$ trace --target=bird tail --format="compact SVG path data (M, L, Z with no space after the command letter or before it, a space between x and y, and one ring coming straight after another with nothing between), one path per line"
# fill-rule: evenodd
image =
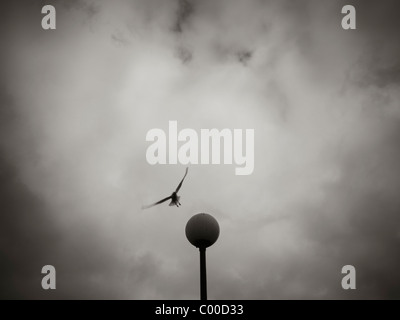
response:
M170 201L169 206L177 206L178 202L179 204L180 196L177 196L176 199L171 200L171 203Z

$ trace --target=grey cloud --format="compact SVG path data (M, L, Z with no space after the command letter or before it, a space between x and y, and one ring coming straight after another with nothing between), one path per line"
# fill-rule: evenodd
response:
M118 31L116 33L111 35L111 38L114 43L118 46L126 46L130 44L130 42L127 38L122 32Z
M247 65L248 61L250 60L252 56L252 52L251 51L243 50L238 52L237 55L239 62L243 64L243 65Z
M2 299L13 299L30 298L42 296L40 288L41 274L41 269L53 254L54 246L59 239L53 221L48 215L48 209L44 203L40 199L35 196L24 186L16 172L16 168L10 164L4 158L3 153L0 159L0 171L1 175L0 196L1 213L0 217L1 239L1 274L0 278L1 288L0 295Z
M399 298L398 255L399 239L399 118L398 93L399 55L397 3L393 1L353 1L357 9L358 28L354 33L340 28L342 0L323 4L319 1L141 1L101 2L94 7L86 1L56 3L60 8L60 25L56 35L41 32L36 7L10 3L4 4L1 32L6 42L1 55L2 75L0 121L0 196L1 298L71 298L196 299L198 292L198 252L186 241L183 230L191 214L205 210L216 216L221 226L220 240L208 251L209 296L218 299L308 299ZM256 133L255 173L247 177L235 177L230 165L192 166L182 192L182 208L158 207L146 212L140 211L140 205L164 193L181 170L180 166L149 166L145 159L147 131L153 128L168 130L168 120L177 120L179 128L254 128ZM57 270L58 288L56 292L44 292L40 287L40 268L45 264L54 264ZM357 269L357 291L344 291L341 287L341 266L352 263Z
M176 56L181 60L183 64L189 63L193 58L193 56L192 52L188 49L182 46L181 46L176 49Z
M90 2L83 0L74 0L70 1L66 0L59 0L45 1L39 0L41 6L42 6L46 4L54 5L57 11L61 6L63 9L70 10L75 10L86 13L85 14L89 19L92 18L100 12L101 8L99 4L95 2Z
M193 15L194 11L194 5L192 0L178 0L178 10L175 23L174 24L173 31L178 33L182 33L183 31L184 26L187 22L190 16Z
M354 265L357 269L358 290L353 293L343 292L339 286L331 295L339 299L348 297L366 299L398 299L400 295L398 284L400 280L395 271L400 267L400 260L397 253L400 243L398 235L400 222L400 218L397 213L400 206L399 200L394 190L398 189L400 181L391 175L397 176L397 164L400 159L400 149L394 146L393 141L399 138L399 127L390 129L389 134L383 133L379 140L379 144L353 153L349 152L342 164L343 178L336 183L327 187L327 197L321 208L307 208L303 212L305 219L298 219L304 227L305 236L311 239L317 246L317 251L313 254L322 256L326 255L337 264L337 269L346 264ZM340 202L332 201L341 198ZM334 287L333 282L330 287Z

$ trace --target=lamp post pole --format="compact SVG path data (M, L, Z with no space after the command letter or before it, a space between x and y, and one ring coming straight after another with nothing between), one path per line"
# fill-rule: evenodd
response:
M206 248L204 247L199 247L200 257L200 299L203 300L207 300L207 284L206 265Z
M208 214L204 213L199 213L190 218L186 226L185 232L187 238L191 244L199 249L200 257L200 300L207 300L207 288L206 265L206 248L214 244L218 238L220 230L218 223L215 218Z

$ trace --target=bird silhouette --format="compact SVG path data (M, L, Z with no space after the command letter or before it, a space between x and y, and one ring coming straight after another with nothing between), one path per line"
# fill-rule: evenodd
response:
M187 166L185 173L185 174L181 181L174 192L168 197L165 198L157 202L150 205L142 206L142 209L146 209L162 203L170 199L171 199L171 201L168 206L172 206L176 205L178 207L182 204L179 202L180 198L177 193L178 193L188 172L188 168Z

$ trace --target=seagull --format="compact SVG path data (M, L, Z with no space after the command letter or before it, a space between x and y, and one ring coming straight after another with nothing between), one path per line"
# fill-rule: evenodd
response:
M185 174L175 191L168 197L165 198L157 202L150 205L144 206L142 206L142 209L146 209L162 203L170 199L171 199L171 201L168 206L172 206L176 205L178 207L182 204L179 202L180 198L181 197L177 194L180 189L185 178L188 172L188 168L187 166L185 173Z

